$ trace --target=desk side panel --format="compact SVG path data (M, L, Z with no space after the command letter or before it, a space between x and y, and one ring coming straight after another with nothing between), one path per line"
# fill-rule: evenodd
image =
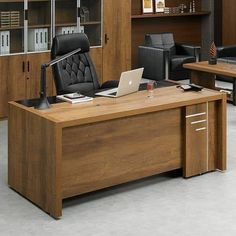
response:
M60 169L58 163L58 158L60 158L60 149L59 144L60 134L59 129L57 129L54 123L11 104L9 106L9 123L8 127L9 131L8 166L8 180L9 186L53 216L57 217L61 216L61 208L62 202L60 192L60 186L59 181Z
M62 134L62 188L63 198L65 198L115 185L172 170L177 169L182 167L182 153L183 149L182 134L183 130L181 118L181 109L169 110L107 121L88 125L78 126L63 129Z

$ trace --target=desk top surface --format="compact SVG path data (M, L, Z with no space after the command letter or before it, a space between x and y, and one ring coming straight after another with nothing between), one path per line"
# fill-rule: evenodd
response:
M217 64L215 65L211 65L207 62L209 61L201 61L203 62L188 63L183 65L183 67L188 69L200 71L205 72L222 75L233 77L235 78L236 76L236 64L233 64L221 62L217 62Z
M50 109L44 110L37 110L33 108L26 107L15 102L10 102L10 104L42 117L58 124L64 127L91 123L113 119L152 112L170 109L204 102L225 99L226 101L226 94L204 88L201 92L184 92L180 89L173 86L172 87L160 88L154 89L154 96L150 98L147 91L142 91L118 98L99 97L89 102L76 104L64 103L54 104Z

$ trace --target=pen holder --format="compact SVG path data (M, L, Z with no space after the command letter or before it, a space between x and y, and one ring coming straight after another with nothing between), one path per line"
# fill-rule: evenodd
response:
M217 63L217 58L215 56L214 58L210 58L208 61L209 64L212 65L216 65Z

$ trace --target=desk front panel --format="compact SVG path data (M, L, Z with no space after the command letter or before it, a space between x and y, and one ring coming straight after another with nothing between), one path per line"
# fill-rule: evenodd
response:
M85 125L72 127L63 129L62 134L62 197L65 198L107 187L137 179L167 171L177 169L182 167L183 146L183 134L184 130L182 126L182 108L168 110L123 118Z

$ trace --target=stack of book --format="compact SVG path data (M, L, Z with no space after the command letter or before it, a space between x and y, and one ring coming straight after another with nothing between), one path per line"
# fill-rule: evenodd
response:
M0 12L1 28L5 28L10 27L11 17L10 11L2 11Z
M20 12L18 11L11 11L10 14L10 23L11 27L16 27L20 26Z
M0 12L1 28L5 28L16 27L20 26L20 12L18 11L2 11Z

